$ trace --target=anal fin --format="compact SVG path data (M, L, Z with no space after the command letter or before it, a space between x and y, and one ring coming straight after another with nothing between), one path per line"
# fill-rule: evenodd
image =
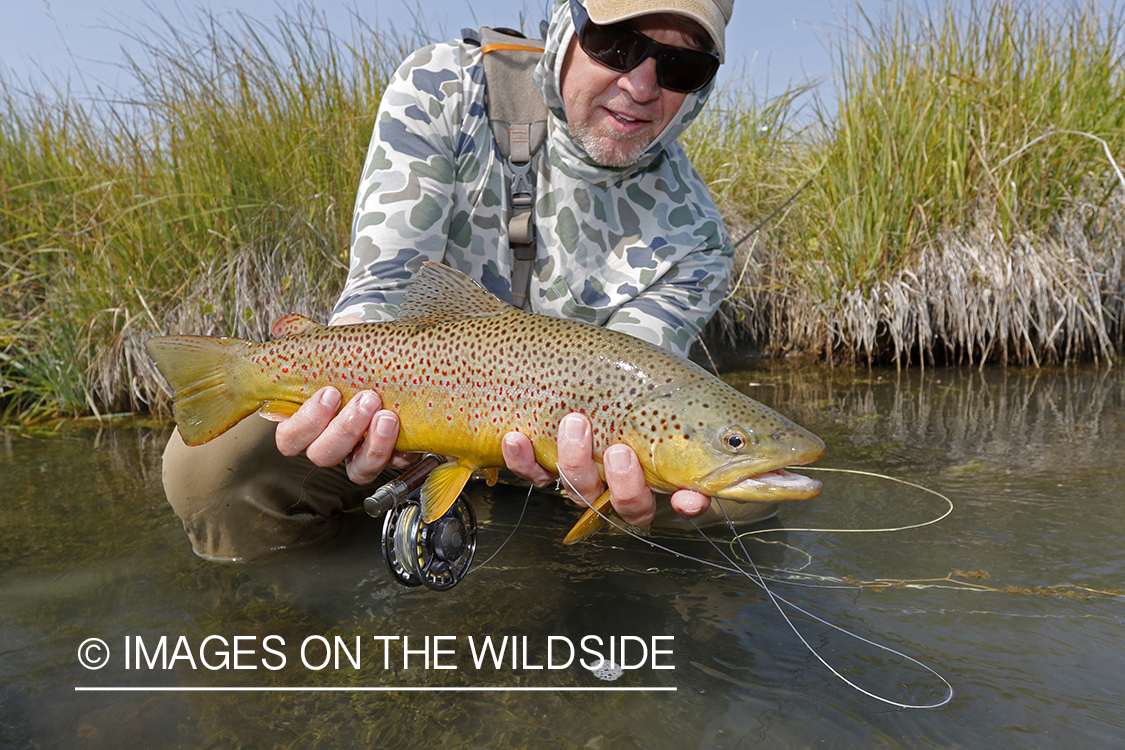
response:
M427 478L421 490L421 503L424 523L431 523L446 513L456 500L474 471L472 467L464 466L457 462L447 462L433 470Z
M610 503L610 493L608 488L589 508L569 532L562 542L566 545L570 545L586 539L598 531L604 524L603 516L612 510Z

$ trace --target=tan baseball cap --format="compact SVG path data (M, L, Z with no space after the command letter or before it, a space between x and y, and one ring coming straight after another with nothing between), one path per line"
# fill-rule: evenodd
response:
M709 34L716 44L720 60L725 60L725 29L731 18L734 0L584 0L583 4L593 22L602 25L614 23L654 13L668 13L686 16L698 22Z

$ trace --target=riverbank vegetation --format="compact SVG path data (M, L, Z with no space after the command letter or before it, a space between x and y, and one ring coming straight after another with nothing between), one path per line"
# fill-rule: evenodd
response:
M919 365L944 362L1032 364L1114 356L1122 350L1125 309L1125 86L1120 14L1094 5L1048 14L1037 6L973 1L964 10L923 18L903 9L877 20L860 16L833 40L836 82L794 87L766 100L740 90L724 90L684 142L717 197L738 247L737 282L712 331L780 355L807 354L827 361ZM265 338L272 319L293 311L324 319L344 280L353 196L382 87L396 64L419 40L386 35L358 23L347 38L331 34L308 9L267 23L199 17L198 25L146 31L145 54L122 63L141 83L129 96L110 91L92 106L61 90L43 91L0 78L0 407L8 418L166 408L165 386L142 349L151 335L191 332Z

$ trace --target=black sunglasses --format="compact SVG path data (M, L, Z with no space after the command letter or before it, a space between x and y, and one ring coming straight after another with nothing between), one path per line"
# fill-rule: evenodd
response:
M585 8L576 0L570 0L571 11L580 46L591 59L612 70L624 73L636 68L649 57L655 58L657 83L664 89L680 93L696 92L707 86L715 76L720 64L719 56L714 53L662 44L622 23L600 25L591 21Z

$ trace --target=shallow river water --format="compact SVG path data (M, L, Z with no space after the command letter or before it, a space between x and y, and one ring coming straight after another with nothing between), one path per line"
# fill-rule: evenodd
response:
M553 496L474 485L472 499L482 522L477 561L493 558L449 593L403 588L391 580L379 553L380 524L357 513L334 543L240 567L196 559L159 486L159 458L168 429L165 425L80 425L52 433L0 432L0 747L83 748L381 747L394 748L1125 748L1125 374L1119 369L885 371L801 369L762 365L726 372L724 379L818 433L830 449L817 475L826 485L820 498L785 507L778 519L742 540L776 600L723 556L754 572L731 532L663 534L652 540L702 561L678 557L618 532L569 548L560 543L578 511ZM588 670L613 643L623 674L608 681ZM907 530L859 533L844 530L908 527L937 518L948 508L953 512L937 523ZM507 648L499 664L482 655L484 639Z

